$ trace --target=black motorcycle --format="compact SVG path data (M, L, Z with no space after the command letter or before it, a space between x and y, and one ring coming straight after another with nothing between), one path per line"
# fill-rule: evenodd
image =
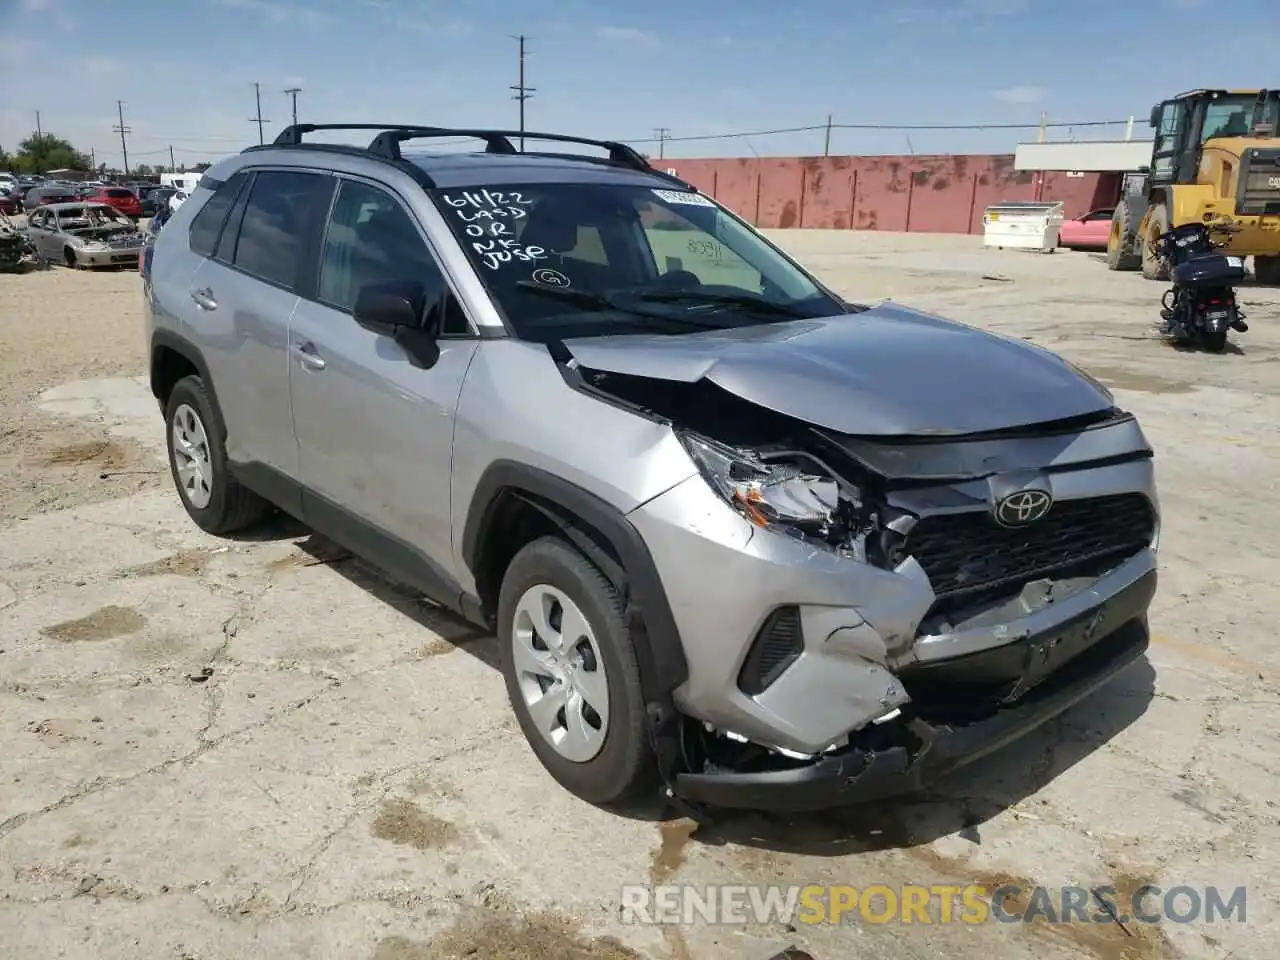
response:
M1245 277L1242 261L1232 261L1218 251L1226 243L1212 239L1215 232L1236 232L1239 228L1229 224L1189 223L1176 228L1158 238L1155 252L1166 262L1173 286L1163 294L1161 315L1165 323L1161 332L1179 346L1201 346L1214 353L1224 351L1228 330L1244 333L1249 328L1238 306L1233 285Z

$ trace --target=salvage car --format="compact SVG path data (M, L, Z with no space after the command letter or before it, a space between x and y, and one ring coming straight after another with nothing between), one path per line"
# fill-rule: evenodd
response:
M619 803L654 785L691 811L720 806L803 811L911 791L1018 738L1077 703L1144 654L1157 575L1158 513L1151 449L1138 423L1101 383L1044 348L900 306L848 303L735 214L622 144L524 132L550 149L517 150L508 132L382 127L366 148L303 142L319 126L304 124L214 165L160 233L142 275L152 390L161 410L175 492L196 526L226 536L280 508L382 568L389 576L496 635L510 705L534 754L560 784L591 803ZM483 152L440 155L401 147L442 137L478 137ZM565 141L604 155L559 153Z
M28 232L42 259L74 268L136 266L144 238L136 224L113 207L103 203L89 202L51 204L39 207L28 216Z
M1088 212L1080 217L1064 221L1060 226L1058 246L1071 249L1105 249L1109 239L1114 208L1103 208Z

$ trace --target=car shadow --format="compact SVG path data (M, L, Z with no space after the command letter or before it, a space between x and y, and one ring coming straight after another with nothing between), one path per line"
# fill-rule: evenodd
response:
M282 524L296 524L302 530L293 543L308 559L301 564L305 566L324 565L381 602L402 613L446 642L471 655L495 671L499 669L497 641L493 634L474 625L408 587L391 579L376 567L330 540L290 518Z
M941 837L957 834L980 843L982 826L998 815L1021 804L1132 725L1144 714L1155 695L1155 670L1144 656L1085 700L1032 733L950 775L923 794L813 814L785 815L719 810L708 811L687 841L710 846L734 845L805 856L830 857L926 845ZM254 539L291 539L306 558L301 565L325 565L367 593L496 671L500 670L497 638L385 575L382 571L282 513L261 524ZM630 819L654 823L675 821L686 815L655 790L652 799L607 810Z
M692 842L715 846L736 845L807 856L833 857L926 845L942 837L958 834L980 844L982 826L1010 808L1019 807L1058 777L1088 757L1138 720L1146 711L1155 694L1155 671L1146 657L1142 657L1081 703L1014 743L947 776L926 792L908 797L799 816L728 812L715 815L692 834ZM1037 820L1032 810L1020 814Z

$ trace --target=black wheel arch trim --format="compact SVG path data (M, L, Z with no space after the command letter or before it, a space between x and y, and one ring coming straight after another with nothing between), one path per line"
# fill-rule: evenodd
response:
M217 398L215 386L206 363L200 349L180 334L167 329L160 328L153 331L151 341L148 365L149 383L151 391L158 401L162 400L160 393L157 374L158 352L160 348L171 350L190 362L201 379L207 394L217 409L218 417L218 428L223 435L221 439L225 440L226 427L221 414L221 408Z
M676 622L656 565L639 531L621 512L596 495L553 474L515 461L499 460L489 465L474 488L462 535L461 558L473 575L483 569L488 531L504 494L512 494L530 504L566 531L568 537L623 593L646 701L668 702L672 692L687 678L688 669ZM621 568L574 525L584 523L606 540L621 562Z

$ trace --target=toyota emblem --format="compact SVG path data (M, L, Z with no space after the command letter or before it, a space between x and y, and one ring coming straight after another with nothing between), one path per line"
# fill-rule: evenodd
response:
M993 512L994 517L999 524L1006 527L1021 527L1035 522L1043 518L1051 509L1053 502L1051 495L1047 491L1036 489L1029 489L1015 492L1004 497L996 503Z

